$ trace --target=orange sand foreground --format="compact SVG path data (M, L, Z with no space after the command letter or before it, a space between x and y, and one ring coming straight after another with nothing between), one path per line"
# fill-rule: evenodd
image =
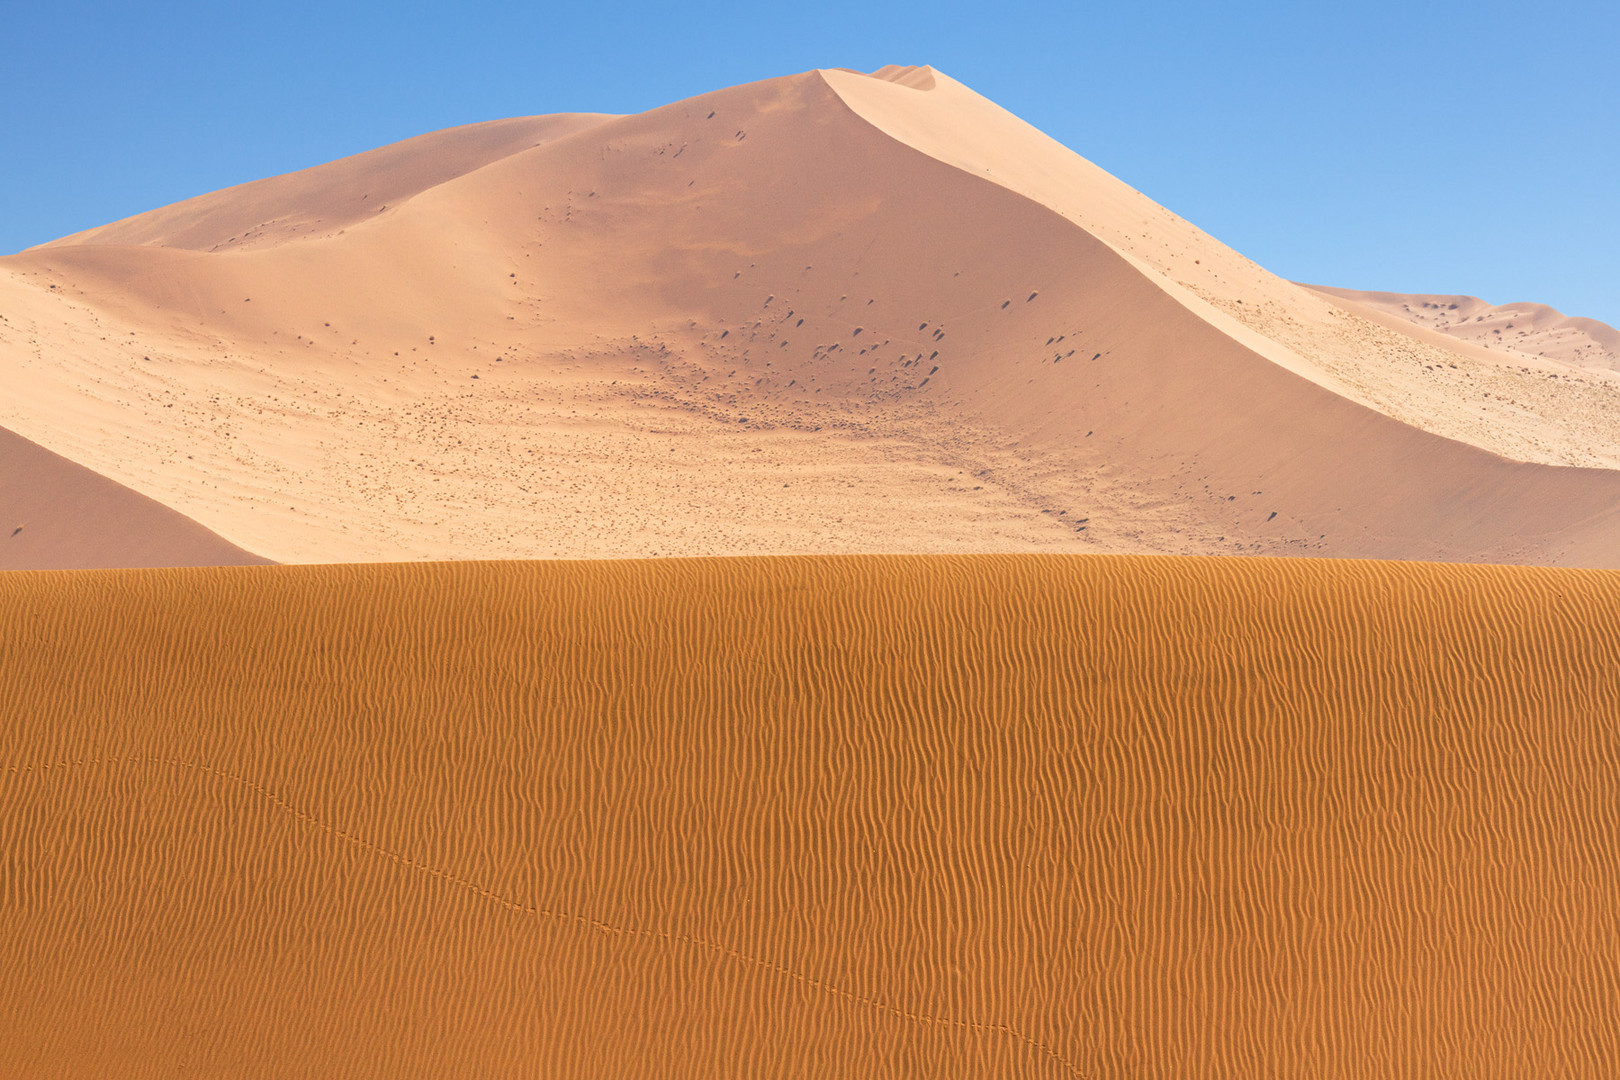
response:
M1599 1077L1620 1061L1620 812L1620 573L1393 563L1098 556L923 556L554 563L459 563L0 574L0 1075L27 1076Z

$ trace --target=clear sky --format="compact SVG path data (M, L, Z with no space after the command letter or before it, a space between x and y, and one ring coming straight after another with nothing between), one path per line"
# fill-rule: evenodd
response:
M307 166L445 126L509 116L564 111L635 112L724 86L820 67L930 63L978 90L1280 275L1317 283L1402 292L1469 292L1497 303L1530 299L1620 325L1620 6L1612 0L1546 0L1540 3L1312 2L914 3L856 2L713 4L378 3L0 2L0 252L8 252L209 190Z

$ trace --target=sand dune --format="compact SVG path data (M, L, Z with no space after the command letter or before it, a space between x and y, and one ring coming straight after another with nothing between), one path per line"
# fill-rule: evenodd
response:
M1614 761L1620 703L1620 578L1609 572L1282 560L995 556L240 568L0 575L0 818L6 945L0 952L0 1072L6 1075L587 1076L1606 1076L1619 1056Z
M778 1076L1607 1077L1620 1054L1615 768L1620 710L1620 572L1458 564L1471 561L1620 567L1620 342L1612 329L1536 306L1313 288L1281 280L939 71L894 65L874 73L822 70L719 91L635 116L537 116L459 128L189 200L0 260L0 571L0 620L0 1076ZM1143 556L1138 553L1374 556L1444 563Z
M1541 374L1451 347L1460 338L1412 339L1405 321L1392 325L1359 305L1336 302L1365 295L1296 285L1270 273L975 92L931 69L889 68L868 77L847 70L824 73L842 99L866 119L908 145L1041 203L1100 239L1202 320L1283 368L1414 426L1521 461L1615 467L1614 379L1563 378L1549 389ZM1538 305L1518 305L1540 309L1542 322L1560 321L1560 342L1571 333L1594 334L1612 347L1614 331L1593 320L1568 320ZM901 87L911 85L925 71L929 94L906 93Z
M1390 325L1268 273L938 71L898 67L878 73L814 72L711 93L636 116L545 118L457 131L183 204L0 261L1 425L188 515L232 542L282 562L773 553L1039 551L1301 554L1620 565L1620 458L1614 377L1568 369L1556 380L1468 345Z
M1549 360L1581 368L1620 371L1620 330L1592 318L1566 316L1547 305L1528 303L1493 305L1473 296L1370 292L1310 285L1313 290L1381 314L1390 315L1451 338L1537 362Z
M0 428L0 569L65 569L257 564L266 561L236 547L194 522L160 504Z
M364 220L419 193L499 159L590 126L606 117L587 114L561 114L493 121L434 132L312 168L228 188L66 237L44 246L103 245L145 245L212 251L263 246L299 237L329 233Z

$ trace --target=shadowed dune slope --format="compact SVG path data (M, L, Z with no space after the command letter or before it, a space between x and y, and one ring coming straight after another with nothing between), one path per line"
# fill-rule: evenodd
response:
M478 558L880 552L1053 551L1281 554L1620 565L1620 478L1614 390L1497 369L1346 313L1325 297L1276 278L953 80L929 69L889 68L880 77L815 71L707 94L635 116L598 119L439 183L340 232L207 252L128 240L160 234L170 246L213 211L181 204L136 229L0 260L2 423L281 562Z
M66 569L261 564L268 561L248 553L173 510L0 428L0 569Z
M1296 560L977 556L384 565L17 573L0 576L0 905L0 1075L749 1077L754 1076L1606 1077L1620 1054L1616 748L1620 733L1620 576L1610 572Z

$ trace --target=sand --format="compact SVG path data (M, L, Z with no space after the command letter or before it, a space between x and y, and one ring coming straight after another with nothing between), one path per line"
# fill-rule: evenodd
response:
M1440 337L1410 333L1414 320L1389 320L1366 304L1370 294L1300 285L1281 279L968 88L935 70L893 67L868 76L841 70L824 73L841 98L863 117L905 144L1045 205L1099 239L1208 325L1279 366L1404 423L1523 462L1620 468L1616 418L1620 387L1612 372L1620 333L1593 319L1568 319L1544 305L1515 305L1502 309L1491 329L1518 318L1521 330L1532 315L1545 332L1538 338L1547 350L1527 366L1456 345L1471 335ZM1610 368L1600 373L1572 371L1571 364ZM925 83L928 93L906 92Z
M1614 748L1620 711L1620 577L1612 572L1292 560L983 556L270 567L0 574L0 837L6 940L0 959L0 1074L15 1076L1023 1076L1606 1077L1620 1053Z
M442 130L296 172L227 188L54 241L52 246L99 245L115 246L148 245L203 251L236 250L267 246L309 235L328 235L373 216L428 189L500 159L591 126L607 117L594 114L558 114L547 116L506 119Z
M1522 302L1498 305L1467 295L1408 294L1360 291L1322 286L1307 287L1379 316L1391 316L1413 325L1435 331L1454 341L1468 342L1507 358L1532 363L1539 370L1558 370L1554 365L1604 372L1620 371L1620 330L1592 318L1566 316L1548 305Z
M1319 555L1620 566L1615 377L1561 363L1557 376L1278 279L938 71L896 67L881 77L817 70L708 94L636 116L534 118L456 130L166 208L0 261L0 425L179 512L234 544L280 562L821 553L1072 552Z
M0 571L18 569L71 569L208 565L245 565L267 562L229 543L167 507L0 428Z
M1312 288L1281 280L937 70L898 65L875 72L817 71L718 91L636 116L537 116L458 128L169 206L0 260L0 516L0 712L0 1076L785 1076L1606 1077L1620 1055L1615 768L1620 710L1620 572L1471 562L1620 566L1619 344L1612 329L1536 306ZM1437 563L1206 556L1367 556Z

